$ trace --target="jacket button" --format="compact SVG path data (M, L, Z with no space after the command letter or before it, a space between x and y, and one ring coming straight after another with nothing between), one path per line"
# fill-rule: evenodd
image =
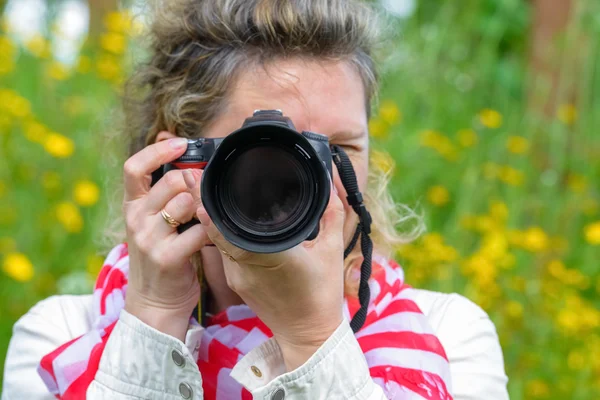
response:
M183 367L185 364L185 358L182 353L177 350L173 350L171 354L172 355L172 359L175 364L180 367Z
M271 400L284 400L285 398L285 392L284 390L280 388L271 396Z
M262 378L262 373L260 369L253 365L252 367L251 365L251 370L254 374L256 376L260 378L261 376Z
M180 395L181 395L183 399L191 399L193 394L192 388L186 383L180 383L179 388Z

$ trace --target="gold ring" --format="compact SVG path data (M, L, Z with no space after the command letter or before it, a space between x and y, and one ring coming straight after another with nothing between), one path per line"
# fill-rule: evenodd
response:
M222 253L229 258L232 262L236 262L236 260L225 250L221 250Z
M163 208L161 211L161 214L164 220L171 226L175 228L182 224L169 215L167 211Z

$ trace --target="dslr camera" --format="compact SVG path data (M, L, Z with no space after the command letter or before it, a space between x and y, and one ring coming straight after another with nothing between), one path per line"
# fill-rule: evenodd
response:
M291 248L304 241L315 239L319 231L319 222L329 201L332 179L332 161L335 151L330 147L327 136L307 131L298 132L290 119L279 110L258 110L242 124L241 128L222 138L211 139L207 138L189 139L186 152L176 160L164 165L152 174L153 185L170 169L198 168L204 170L201 185L201 196L203 205L215 225L227 240L238 247L254 253L276 253ZM193 219L177 228L182 232L200 221Z

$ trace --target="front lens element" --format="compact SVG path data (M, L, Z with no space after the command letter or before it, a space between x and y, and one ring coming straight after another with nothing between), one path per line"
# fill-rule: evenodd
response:
M310 169L305 165L304 160L288 148L284 146L276 146L272 145L259 145L246 149L229 164L222 183L224 207L238 227L255 234L269 236L278 234L295 226L309 210L311 204L312 192Z

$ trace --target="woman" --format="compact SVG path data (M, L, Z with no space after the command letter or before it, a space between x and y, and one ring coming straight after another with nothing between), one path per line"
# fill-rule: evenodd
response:
M407 288L400 266L384 257L394 246L410 238L397 235L394 222L401 219L385 191L385 179L375 179L368 169L368 122L377 76L371 55L377 24L368 8L356 2L337 0L168 0L155 11L151 31L151 60L139 69L130 86L131 93L143 96L139 107L127 108L128 132L132 134L129 159L124 164L126 244L117 246L108 256L92 296L56 296L38 304L16 324L6 363L3 399L87 398L92 399L296 399L508 399L501 351L493 324L482 310L463 297ZM173 170L151 187L151 172L183 155L190 137L218 138L234 131L256 110L281 109L298 130L322 133L350 157L360 191L365 193L373 220L371 236L375 246L373 258L352 238L360 226L361 241L369 242L368 223L353 210L337 169L333 168L333 188L317 238L277 254L252 254L227 243L200 202L201 170ZM360 271L372 268L366 320L359 323L360 330L354 335L349 322L362 307L357 299ZM191 317L203 290L210 295L209 318L204 329ZM196 217L201 223L180 234L175 227ZM209 289L202 289L196 274L202 268Z

